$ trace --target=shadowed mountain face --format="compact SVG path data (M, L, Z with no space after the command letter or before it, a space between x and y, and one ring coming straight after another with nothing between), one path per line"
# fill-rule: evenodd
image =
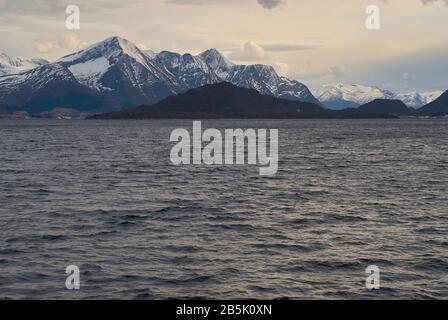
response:
M11 105L34 114L60 107L77 109L81 111L113 111L145 104L153 104L169 96L179 94L200 86L228 81L240 87L255 89L264 94L294 100L318 103L306 86L296 81L278 76L272 67L263 65L245 66L238 66L227 60L216 49L210 49L199 55L179 54L165 51L157 54L149 51L143 52L130 42L118 37L111 37L84 50L64 57L53 63L42 65L28 71L0 76L0 105Z
M418 110L420 114L444 114L448 113L448 90L447 90L438 98L432 102L423 107Z
M238 87L230 83L224 82L218 84L208 85L194 89L180 95L169 97L158 103L148 106L141 106L136 108L93 116L92 119L152 119L163 118L168 119L172 118L183 119L217 119L221 118L254 119L262 118L267 119L334 118L356 118L389 117L377 114L371 115L352 109L340 111L327 110L315 104L276 98L268 95L263 95L255 90Z
M368 114L374 114L381 115L379 114L388 115L398 115L396 116L405 115L411 115L416 113L415 109L410 108L405 105L402 101L398 100L377 99L373 101L363 105L358 108L358 111Z

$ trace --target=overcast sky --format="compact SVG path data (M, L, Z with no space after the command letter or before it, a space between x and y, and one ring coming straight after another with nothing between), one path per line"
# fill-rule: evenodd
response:
M229 0L26 0L0 0L0 50L12 56L41 57L52 60L113 35L124 37L144 48L156 51L167 50L196 53L215 47L237 63L262 63L274 65L280 73L301 81L313 88L329 83L357 83L377 86L399 92L443 90L448 89L448 0ZM65 7L70 4L78 5L81 11L81 30L71 32L65 28ZM365 28L366 7L373 4L381 8L381 30L371 32Z

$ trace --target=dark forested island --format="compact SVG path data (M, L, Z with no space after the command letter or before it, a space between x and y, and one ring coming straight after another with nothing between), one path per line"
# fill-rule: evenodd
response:
M396 118L397 114L385 112L372 112L372 110L363 111L362 109L328 110L316 104L305 102L287 100L261 94L255 90L238 87L228 82L223 82L192 89L185 93L167 98L153 105L145 105L120 111L100 114L89 117L89 119L221 119L230 118L253 119L291 119L332 118Z

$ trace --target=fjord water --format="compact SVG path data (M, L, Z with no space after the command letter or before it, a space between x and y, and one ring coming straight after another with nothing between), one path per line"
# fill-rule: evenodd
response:
M0 120L0 298L65 299L104 298L139 299L184 298L323 298L362 299L366 298L423 299L448 297L448 123L444 120L379 120L203 121L203 128L279 128L279 171L275 177L260 177L255 166L173 166L170 161L170 133L175 128L191 129L192 121L106 121ZM81 291L65 290L65 267L76 264L81 269ZM381 289L373 292L365 289L366 267L373 264L381 268Z

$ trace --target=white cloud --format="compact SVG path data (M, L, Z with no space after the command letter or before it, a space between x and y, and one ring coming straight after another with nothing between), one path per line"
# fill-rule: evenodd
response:
M241 0L170 0L166 0L166 3L172 4L183 5L199 5L201 6L217 4L235 4L239 1L241 2ZM283 3L287 1L285 0L257 0L257 3L266 9L273 9L277 7ZM251 0L254 1L256 0Z
M89 44L86 42L82 42L77 35L73 33L69 33L61 37L57 40L53 41L45 41L37 44L36 47L37 52L44 54L53 52L58 49L66 49L70 51L80 50L86 47Z
M37 44L36 48L37 52L42 53L49 53L54 49L55 45L53 43L49 42L43 42L45 43L41 43Z
M421 0L424 5L432 4L436 3L434 4L441 4L448 5L448 0Z
M298 44L278 43L271 43L269 44L261 44L262 47L267 51L279 52L294 51L310 50L313 49L321 47L317 45L304 45Z
M289 74L289 65L285 63L279 62L275 62L273 65L274 68L279 75L284 76L288 76Z
M259 61L265 59L266 55L266 53L264 49L259 45L253 41L249 41L242 45L241 48L231 53L229 57L231 60L240 61Z
M79 49L81 45L81 42L79 38L76 34L72 33L71 33L63 36L62 39L60 39L58 43L61 48L72 49Z

